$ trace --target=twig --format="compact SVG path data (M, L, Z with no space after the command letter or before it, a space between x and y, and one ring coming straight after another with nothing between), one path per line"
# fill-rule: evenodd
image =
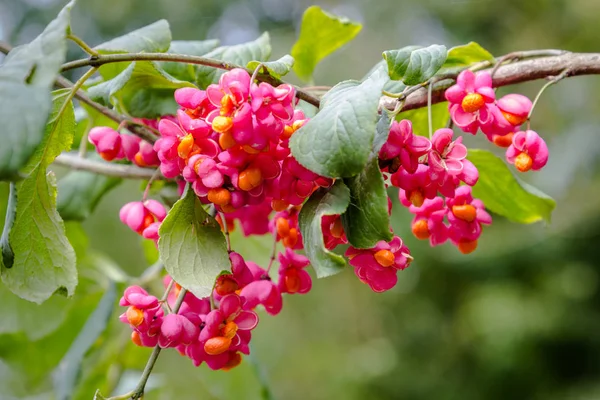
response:
M95 56L94 57L98 56L98 53L86 44L82 39L77 36L72 34L69 34L65 37L78 45L82 50L91 56Z
M273 237L274 241L272 250L271 255L268 266L266 271L267 275L268 275L272 266L274 262L276 257L277 247L277 233L274 233Z
M125 53L123 54L103 54L85 59L81 59L65 63L62 67L61 72L86 66L98 67L105 64L120 62L143 61L157 61L178 62L201 65L219 69L230 70L237 68L245 69L250 75L254 72L241 66L223 61L197 56L166 53ZM296 97L318 107L320 103L319 99L307 92L296 86ZM259 74L255 77L260 81L267 82L274 86L278 86L285 83L279 79L273 77L267 74Z
M153 169L143 168L131 165L126 165L93 160L81 158L75 153L61 153L54 161L55 164L68 167L75 170L83 170L107 176L120 177L126 179L149 179L153 176L155 171Z
M567 68L569 68L568 76L593 75L600 75L600 53L566 53L560 50L546 50L542 51L523 52L523 58L535 57L536 54L561 54L525 60L503 65L498 68L493 79L493 87L501 87L536 80L558 75ZM456 77L460 71L451 73L437 78L442 79L434 84L432 90L432 104L446 101L443 94L447 88L453 85ZM427 106L427 89L418 88L406 96L406 101L402 110L405 111L420 108ZM394 109L395 103L385 96L380 103L389 110Z
M219 215L223 226L223 231L226 239L227 247L228 252L231 253L232 249L231 244L230 234L228 228L226 218L224 213L219 211Z
M538 102L541 96L547 88L563 79L569 75L570 69L566 67L566 69L556 76L551 78L539 91L536 96L533 102L529 113L527 117L527 129L530 130L530 120L533 113L534 109Z
M149 179L143 194L142 200L143 202L147 199L152 183L156 180L161 176L161 172L160 168L156 168L155 172L152 175Z

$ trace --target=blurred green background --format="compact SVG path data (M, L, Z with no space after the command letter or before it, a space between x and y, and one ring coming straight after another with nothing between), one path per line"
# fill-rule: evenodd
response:
M600 297L598 287L600 263L600 179L598 157L600 150L600 77L579 77L563 81L545 92L533 118L533 126L549 143L552 157L543 172L527 174L526 179L558 200L551 225L516 226L497 216L480 240L477 252L465 257L449 245L433 249L410 235L410 214L398 206L393 219L394 230L407 242L416 261L400 275L398 287L384 294L374 294L349 271L314 283L309 295L285 297L283 312L277 318L260 313L261 322L253 334L253 357L231 372L212 372L204 366L197 368L172 350L161 354L146 399L261 399L268 390L275 399L600 399ZM558 48L576 51L598 51L600 1L596 0L348 0L311 2L300 0L208 1L190 0L79 0L72 17L74 32L93 45L165 17L169 21L174 39L219 38L224 45L252 40L266 29L271 33L274 59L290 51L304 9L313 3L363 23L363 30L355 40L317 66L315 84L326 85L362 76L380 59L382 51L407 45L439 43L451 46L476 41L496 55L524 49ZM93 216L81 225L69 224L68 229L82 257L80 286L74 300L55 298L41 308L15 300L13 295L0 291L0 399L52 399L52 373L103 292L107 280L87 264L106 269L115 264L134 277L148 267L139 238L118 221L119 206L140 197L139 182L126 182L104 198ZM113 321L83 362L83 383L75 397L90 400L97 387L106 395L123 393L133 388L150 352L128 342L128 328L115 321L120 310L115 310ZM0 39L19 44L32 40L63 6L61 0L0 0ZM270 250L269 240L243 239L236 233L233 246L249 259L265 264ZM543 85L541 81L510 89L532 96ZM6 207L7 186L0 183L0 212ZM471 146L485 146L482 136L468 142ZM82 56L74 46L70 50L70 58Z

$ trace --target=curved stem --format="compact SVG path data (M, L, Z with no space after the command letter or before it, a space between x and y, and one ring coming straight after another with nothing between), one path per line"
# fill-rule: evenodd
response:
M201 65L219 69L230 70L237 68L245 69L250 75L254 72L236 64L204 57L177 54L163 53L126 53L122 54L114 54L100 55L84 59L77 60L65 63L61 68L61 72L86 66L98 67L105 64L120 62L143 61L159 61L178 62ZM296 97L318 107L320 103L319 99L304 91L300 88L296 86ZM267 74L259 74L255 77L260 81L267 82L274 86L286 83Z
M99 54L88 45L80 38L78 36L71 34L69 34L65 37L78 45L82 50L91 56L95 57Z
M232 250L231 243L230 235L226 220L225 215L223 212L219 212L219 215L223 226L223 230L226 240L228 253L229 252L230 254Z
M434 82L432 80L428 87L428 101L427 105L428 117L428 125L429 139L431 140L433 135L433 131L432 112L432 106L431 101L432 89Z
M147 198L153 182L159 178L161 173L160 168L156 168L156 169L152 175L149 179L143 194L142 201L143 202L145 202Z
M527 117L527 129L530 130L530 120L534 110L541 96L547 88L563 79L567 76L569 72L569 68L567 68L558 75L554 77L541 88L537 94L533 102L529 113Z

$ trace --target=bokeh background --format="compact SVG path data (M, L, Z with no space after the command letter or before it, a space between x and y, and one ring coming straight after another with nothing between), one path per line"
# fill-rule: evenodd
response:
M305 296L286 296L282 313L277 318L260 313L261 322L253 334L253 356L231 372L212 372L204 366L197 368L173 351L166 351L160 356L146 399L462 399L600 399L600 183L598 155L600 151L600 77L575 77L561 82L544 93L533 118L533 126L549 143L552 157L543 172L527 174L526 179L558 200L551 224L515 225L497 216L481 238L479 250L465 257L449 245L433 249L411 237L409 213L398 207L392 220L395 231L406 240L416 261L400 275L398 286L385 294L374 294L349 271L314 283L313 290ZM600 0L349 0L310 2L303 0L80 0L73 12L73 31L93 45L165 17L170 23L174 40L216 38L226 45L252 40L265 30L271 33L274 59L289 52L296 37L303 10L313 4L363 23L363 30L355 40L321 63L316 69L315 84L330 85L344 79L361 77L380 59L382 51L407 45L439 43L450 46L476 41L496 55L524 49L557 48L578 51L599 51ZM84 264L92 262L108 272L117 266L135 277L148 267L140 239L118 221L118 210L124 202L140 199L140 182L125 182L102 200L93 216L83 223L67 226L86 262L81 263L82 284L73 300L55 299L42 310L23 305L0 291L0 399L50 399L54 370L101 295L107 279ZM150 352L127 342L128 328L116 322L117 309L111 324L86 357L82 374L84 381L75 398L90 399L97 387L106 395L124 393L133 387ZM63 6L63 0L0 0L0 38L16 45L32 40ZM271 248L268 240L244 239L236 232L233 246L249 259L265 264ZM533 97L542 81L511 88ZM7 186L0 183L0 212L6 207ZM470 142L471 146L486 145L479 136ZM70 50L71 59L81 55L74 46Z

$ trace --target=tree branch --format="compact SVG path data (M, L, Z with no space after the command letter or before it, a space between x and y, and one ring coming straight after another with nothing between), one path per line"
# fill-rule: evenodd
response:
M64 64L61 70L63 72L73 69L88 66L98 67L105 64L120 62L143 61L156 61L179 62L206 66L219 69L230 70L237 68L245 69L251 76L254 71L246 69L245 67L223 61L197 56L163 53L126 53L124 54L114 54L100 55L73 61ZM296 87L296 97L318 107L320 103L319 99L298 87ZM265 82L275 86L286 83L267 74L260 73L255 77L260 81Z
M82 170L108 176L118 177L126 179L141 179L143 180L152 178L155 172L155 169L141 168L136 166L119 164L93 160L85 158L80 158L77 154L71 153L61 153L54 161L55 164L68 167L74 170ZM163 177L159 177L156 179L160 179Z
M567 53L560 55L524 60L504 65L497 68L493 78L493 87L499 87L506 86L560 75L564 70L569 69L565 77L600 74L600 53ZM447 75L443 79L434 83L432 90L432 103L445 102L444 91L454 83L459 72ZM402 111L427 107L427 89L420 88L406 97ZM397 100L391 97L383 96L381 105L389 110L393 110Z

